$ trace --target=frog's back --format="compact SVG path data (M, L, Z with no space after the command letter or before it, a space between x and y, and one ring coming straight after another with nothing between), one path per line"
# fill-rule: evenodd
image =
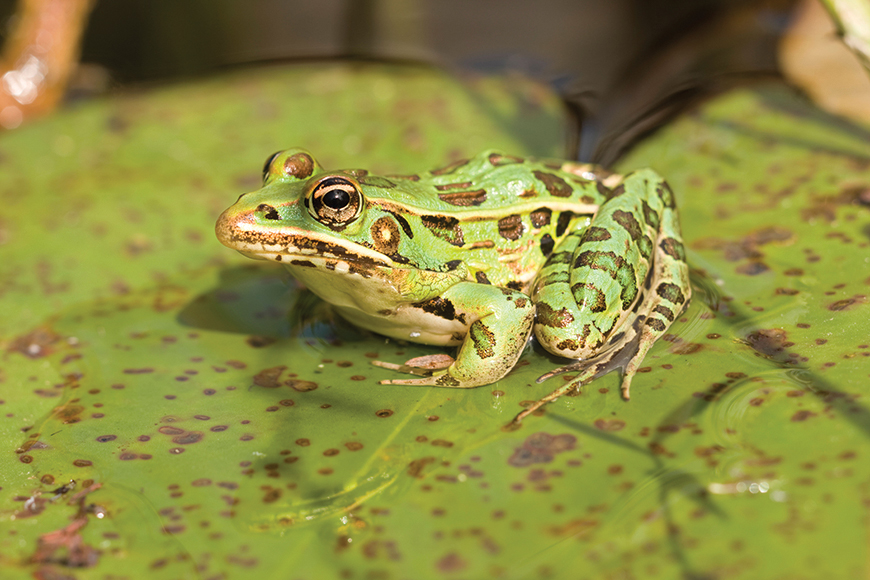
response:
M368 198L401 204L407 208L417 207L424 212L436 211L450 215L460 213L469 217L477 213L484 220L486 215L522 213L524 207L545 207L558 210L571 210L577 213L586 213L601 203L609 193L602 180L610 175L593 166L560 161L518 157L489 150L468 159L463 159L433 170L411 175L389 175L382 177L363 177L360 181ZM366 191L366 185L375 186Z
M485 152L421 174L376 176L356 175L368 204L373 210L361 232L378 231L378 236L396 240L397 250L389 255L393 260L421 269L440 271L461 261L468 267L470 280L526 291L538 269L567 233L578 226L578 220L589 219L611 193L606 184L614 176L592 166L511 156L494 151ZM388 225L390 232L381 233Z

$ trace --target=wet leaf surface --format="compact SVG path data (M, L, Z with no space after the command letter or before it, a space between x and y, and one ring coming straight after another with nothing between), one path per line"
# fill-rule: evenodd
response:
M620 399L616 375L602 377L509 433L501 429L528 400L535 400L571 376L533 382L560 362L531 347L513 373L495 385L461 392L376 384L394 374L370 364L373 359L398 363L447 351L397 343L337 322L279 269L235 256L211 238L213 219L242 191L257 187L258 169L270 151L295 144L308 146L326 166L360 165L384 172L421 170L491 145L520 154L557 155L562 123L557 101L538 86L520 81L480 80L465 89L439 73L405 68L321 66L243 75L87 105L3 139L0 190L0 392L4 451L0 463L0 563L8 577L143 578L357 578L856 577L865 572L869 413L862 395L870 371L868 209L870 151L864 130L821 114L783 88L771 86L729 94L684 117L637 149L619 169L651 165L668 177L679 198L696 296L688 311L648 356L627 404Z

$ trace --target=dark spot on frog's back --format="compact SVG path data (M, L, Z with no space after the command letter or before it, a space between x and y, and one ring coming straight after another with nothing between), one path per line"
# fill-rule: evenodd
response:
M513 164L523 163L524 159L520 157L510 155L506 155L499 153L493 153L489 155L488 159L491 165L495 166L499 166Z
M459 224L459 220L454 217L439 215L421 215L421 220L428 229L438 229L451 230Z
M262 213L265 219L274 220L280 220L281 218L279 214L276 209L272 206L265 204L261 204L256 207L257 212Z
M514 215L507 216L498 220L498 230L500 236L508 240L514 241L519 239L524 234L524 227L521 216L517 214L512 214Z
M540 249L543 255L547 257L551 254L554 248L555 243L552 237L548 234L544 234L541 239L540 244Z
M287 175L295 177L299 179L306 179L313 173L314 165L313 159L308 155L304 153L297 153L285 159L284 166L284 170Z
M557 221L556 233L555 231L557 237L560 237L564 234L574 217L573 212L566 211L560 213Z
M482 204L486 201L486 189L478 189L476 190L438 194L439 199L444 202L453 205L462 207L471 206L478 206Z
M480 271L479 271L475 273L475 276L477 283L491 285L491 283L487 276L484 272Z
M439 185L435 185L435 189L439 191L448 191L460 189L466 189L472 186L472 182L468 181L463 182L454 183Z
M533 226L537 228L541 228L546 226L550 224L552 211L547 208L540 208L530 213L530 219Z
M570 185L562 178L554 174L536 170L533 173L537 179L544 183L545 187L550 194L556 197L569 197L573 191Z
M435 235L440 238L455 246L464 246L464 235L457 218L439 215L425 215L420 217L422 224Z

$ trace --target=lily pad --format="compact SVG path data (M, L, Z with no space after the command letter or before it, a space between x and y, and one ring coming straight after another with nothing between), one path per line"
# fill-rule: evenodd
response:
M405 67L316 66L252 73L91 104L3 138L1 167L0 258L2 436L7 450L0 462L0 562L9 578L34 576L170 578L359 578L854 577L864 573L868 467L863 467L870 416L860 397L870 371L867 323L870 151L865 130L825 115L779 85L733 92L678 120L634 151L617 169L651 166L668 177L679 198L695 293L691 307L653 349L633 384L631 403L620 400L616 373L594 380L575 397L564 397L514 431L501 430L524 403L550 393L564 376L537 385L534 380L560 362L531 346L514 372L496 385L463 391L376 384L395 375L368 363L448 352L436 348L396 343L336 321L278 268L245 260L220 247L209 231L216 215L241 192L257 186L258 166L274 149L303 144L327 166L363 166L378 172L421 171L489 146L515 153L557 157L563 124L557 99L540 86L518 79L481 79L464 86L435 71Z

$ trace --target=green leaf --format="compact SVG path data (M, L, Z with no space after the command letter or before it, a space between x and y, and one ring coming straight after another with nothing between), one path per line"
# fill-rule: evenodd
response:
M865 572L869 412L861 400L868 373L868 204L870 151L865 130L824 115L782 87L770 86L725 95L661 131L621 162L621 171L649 165L667 177L678 196L696 297L668 336L654 347L633 384L631 403L620 400L616 373L598 379L512 431L501 430L525 402L550 393L564 377L534 382L560 362L532 347L512 374L493 386L462 391L377 384L393 373L369 364L449 351L399 343L331 320L327 310L273 265L249 261L219 246L211 231L216 215L242 192L257 187L261 163L273 150L301 144L327 166L363 166L378 172L417 171L492 146L523 155L558 156L564 120L557 99L539 86L519 79L482 79L463 85L436 71L408 67L317 64L249 73L93 103L3 137L0 170L0 391L4 453L0 458L0 564L8 578L61 575L83 578L358 578L857 577Z

